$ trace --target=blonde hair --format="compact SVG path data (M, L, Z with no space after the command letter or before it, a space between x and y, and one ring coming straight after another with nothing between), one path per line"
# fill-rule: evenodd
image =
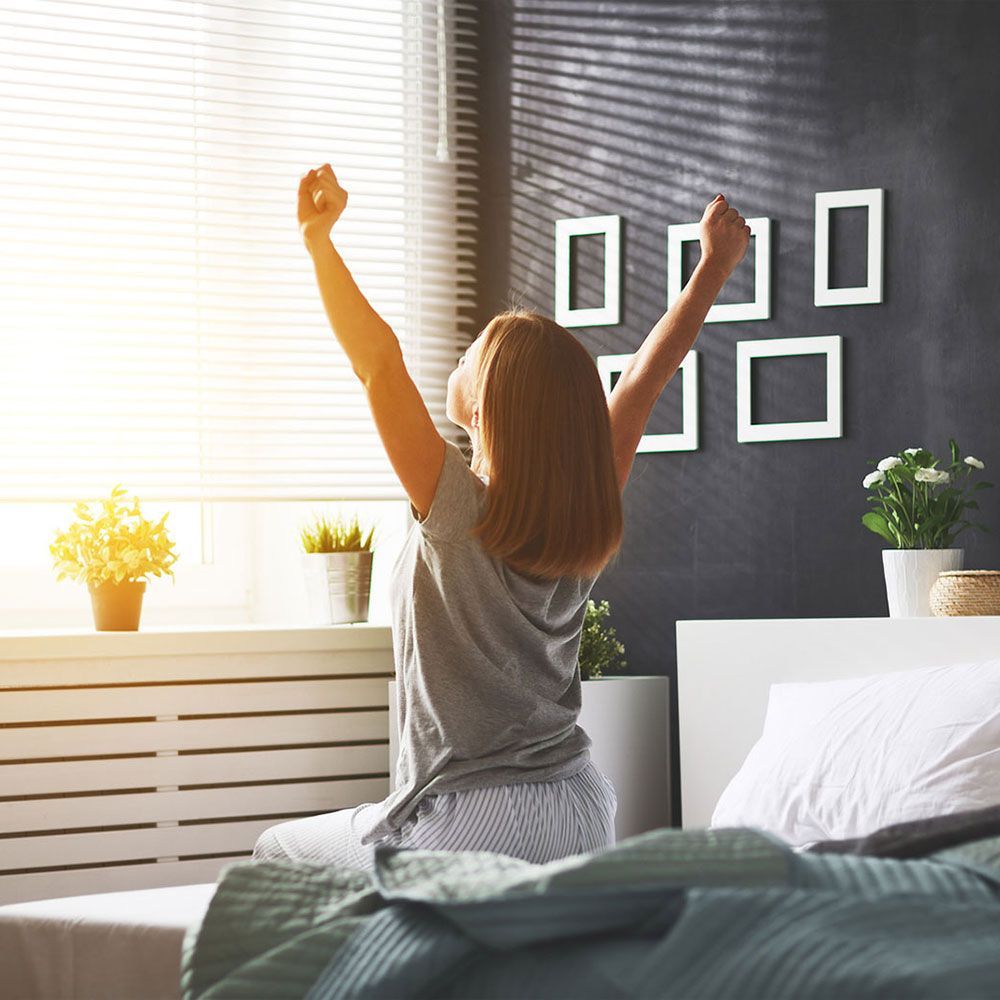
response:
M607 399L595 363L581 343L561 325L532 310L515 309L495 315L484 333L476 377L476 394L480 410L480 450L490 472L483 515L473 531L485 550L521 573L542 579L597 576L620 548L623 535L623 511L615 464Z

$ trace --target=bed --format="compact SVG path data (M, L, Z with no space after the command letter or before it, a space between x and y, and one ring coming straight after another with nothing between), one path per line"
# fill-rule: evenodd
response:
M180 995L179 961L184 932L203 918L216 888L215 883L110 892L25 902L0 906L0 994L12 1000L27 998L130 998L134 1000L172 1000Z
M681 780L681 822L684 828L707 827L720 796L739 770L765 723L770 687L776 683L829 682L868 675L890 674L939 664L993 660L1000 656L1000 616L970 617L789 619L785 620L677 621L677 692L679 711L678 732Z
M859 997L910 987L989 997L1000 972L1000 837L980 837L912 861L800 853L767 832L743 829L705 830L717 801L740 771L764 725L772 682L830 681L958 660L983 660L1000 656L1000 618L678 622L680 768L684 831L661 829L626 841L601 858L567 859L542 867L489 855L380 851L376 876L313 865L235 862L225 868L218 882L176 893L166 907L142 890L0 908L0 953L7 954L4 982L25 987L13 996L136 996L119 956L131 932L152 948L143 996L294 996L497 995L565 995L569 983L578 996L635 995L669 982L665 995L756 995L735 985L749 974L763 996L794 980L800 996L811 995L810 984L838 982ZM866 945L889 927L897 937L884 943L905 957L905 968L889 976L880 954ZM90 966L73 963L82 945L94 960ZM727 935L732 939L726 955L712 952ZM822 962L802 963L806 953L826 955Z

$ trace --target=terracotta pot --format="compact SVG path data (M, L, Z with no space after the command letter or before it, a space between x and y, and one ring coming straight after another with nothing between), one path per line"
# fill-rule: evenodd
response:
M143 596L146 586L146 581L123 581L119 584L108 580L98 585L92 582L88 584L92 602L92 606L96 630L101 631L138 631Z

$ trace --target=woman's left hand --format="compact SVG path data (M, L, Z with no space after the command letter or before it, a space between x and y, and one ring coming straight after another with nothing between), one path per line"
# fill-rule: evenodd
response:
M328 238L332 227L342 214L347 204L348 194L339 184L330 164L326 163L317 169L313 169L301 177L298 196L298 221L301 234L308 248Z

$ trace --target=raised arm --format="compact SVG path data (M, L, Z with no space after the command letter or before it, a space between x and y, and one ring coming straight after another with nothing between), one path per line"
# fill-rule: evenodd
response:
M609 398L609 409L619 487L624 490L639 442L655 402L686 356L701 329L708 311L731 273L745 254L749 244L750 232L743 217L719 194L706 208L700 223L701 258L691 278L675 301L650 332L623 370Z
M330 164L325 164L301 177L298 196L298 221L302 238L313 262L318 288L332 330L364 387L375 424L391 464L409 498L422 517L428 513L445 458L445 441L437 430L421 396L406 367L398 338L361 292L331 240L330 231L347 204L347 193L339 184Z

